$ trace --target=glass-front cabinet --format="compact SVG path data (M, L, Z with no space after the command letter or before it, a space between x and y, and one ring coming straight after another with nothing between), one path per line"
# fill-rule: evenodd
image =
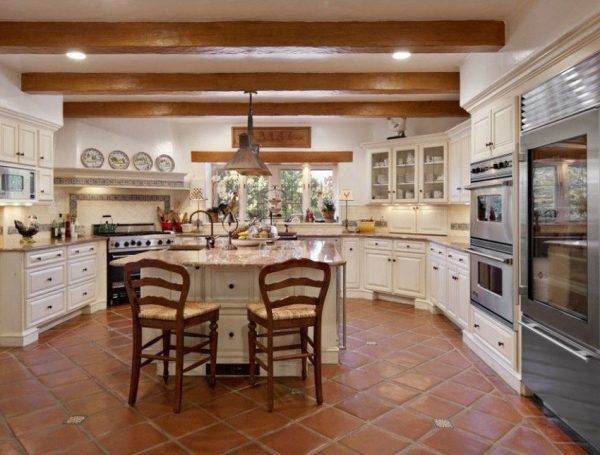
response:
M397 202L418 202L418 177L417 168L418 164L417 160L418 151L418 147L407 147L394 150L395 165L394 168L394 186L392 190L392 198Z
M377 149L370 152L370 178L371 200L373 202L390 202L392 198L392 190L390 189L391 175L392 177L391 153L389 149Z
M423 146L420 153L421 165L421 188L420 190L421 196L420 200L424 202L443 202L447 200L446 187L447 176L446 167L447 156L446 149L446 145L442 143Z
M438 203L447 202L447 147L445 142L419 143L397 143L388 148L373 148L369 150L370 176L370 197L372 203Z

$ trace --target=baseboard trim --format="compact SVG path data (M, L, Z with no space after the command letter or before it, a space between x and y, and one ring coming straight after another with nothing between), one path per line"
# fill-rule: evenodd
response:
M91 314L101 310L105 310L107 307L107 301L105 300L101 300L88 305L81 310L83 315L84 314Z
M518 393L522 393L521 375L510 367L507 362L502 362L493 355L490 352L483 343L478 342L472 334L464 330L463 331L463 342L491 368L514 390Z
M38 340L40 331L36 328L32 328L24 331L20 333L7 333L0 335L0 347L22 347L37 341Z
M372 291L360 289L347 289L346 292L346 297L349 298L368 299L373 300L374 296L375 293Z

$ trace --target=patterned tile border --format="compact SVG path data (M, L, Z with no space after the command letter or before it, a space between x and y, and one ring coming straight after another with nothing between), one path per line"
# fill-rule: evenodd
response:
M76 177L54 177L54 184L59 185L95 186L105 186L112 187L116 186L121 187L125 186L142 188L149 187L155 187L170 189L175 188L179 188L183 189L187 188L185 182L174 180L141 180L137 179L115 178Z
M470 227L469 223L451 223L451 230L469 231Z
M128 202L141 201L155 201L164 203L164 211L167 212L170 210L171 202L171 197L168 195L152 195L130 194L69 194L69 209L72 216L76 218L77 216L77 207L78 201L124 201Z
M51 224L39 224L39 232L50 231L51 229ZM13 226L8 226L7 229L7 233L10 234L18 234L18 233L17 229ZM2 227L0 227L0 234L2 234Z

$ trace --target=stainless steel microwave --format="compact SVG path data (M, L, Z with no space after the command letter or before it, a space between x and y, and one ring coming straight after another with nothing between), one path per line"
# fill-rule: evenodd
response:
M0 200L34 200L36 196L35 185L35 171L20 168L0 166Z

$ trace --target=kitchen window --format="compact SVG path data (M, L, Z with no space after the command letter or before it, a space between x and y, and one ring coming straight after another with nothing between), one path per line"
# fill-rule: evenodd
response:
M236 171L227 171L221 166L212 166L212 205L216 206L222 203L227 204L231 201L234 192L238 192L239 198L238 217L243 220L269 217L269 206L268 199L273 197L273 187L277 186L280 192L283 219L298 218L303 221L307 209L311 207L317 220L322 219L321 206L324 199L330 199L336 202L337 186L336 182L337 172L336 166L306 165L269 165L273 176L240 176Z

